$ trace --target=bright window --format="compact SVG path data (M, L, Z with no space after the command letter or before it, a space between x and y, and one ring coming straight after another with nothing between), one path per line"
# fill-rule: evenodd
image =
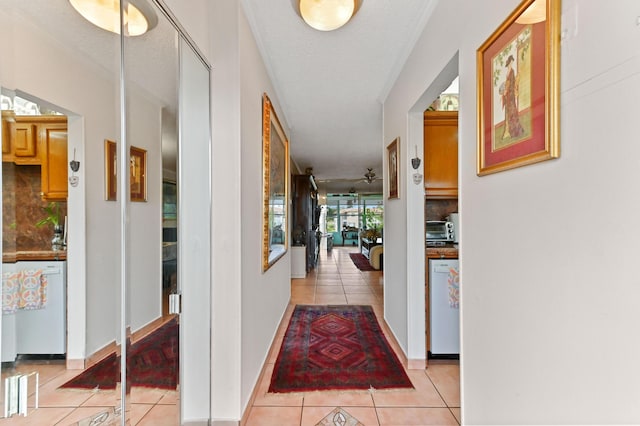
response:
M346 228L361 230L366 229L375 229L382 232L383 222L383 201L381 195L362 195L354 194L334 195L328 194L326 204L326 232L329 233L339 232Z

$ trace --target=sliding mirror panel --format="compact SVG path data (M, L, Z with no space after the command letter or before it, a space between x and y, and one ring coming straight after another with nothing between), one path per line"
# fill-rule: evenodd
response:
M70 423L93 417L116 418L119 405L119 368L117 355L121 325L120 320L120 193L108 200L106 183L122 174L108 160L105 141L120 142L120 39L118 35L98 28L87 21L65 0L2 0L0 10L0 37L1 41L0 82L2 89L3 128L2 194L3 304L1 345L2 355L2 417L13 417L27 414L33 424Z
M210 332L211 316L211 174L209 68L200 59L182 37L180 43L180 118L178 174L178 198L179 202L178 229L179 252L178 257L178 289L182 296L181 333L181 405L183 422L200 422L210 418L210 382L211 336Z
M178 379L179 371L179 315L169 313L169 294L177 292L177 200L174 196L171 211L165 211L163 189L176 189L176 167L178 144L178 73L179 69L178 46L178 32L159 8L150 7L144 10L150 24L148 30L143 35L124 37L124 68L126 99L125 107L127 171L129 182L125 199L127 203L127 265L125 322L127 334L126 339L127 383L131 398L127 398L129 418L135 419L140 407L134 405L141 401L162 401L161 405L152 407L145 417L162 417L172 424L180 424Z
M143 13L155 16L147 32L134 36L130 18L113 32L93 25L65 0L2 0L0 11L0 37L3 41L0 80L2 91L2 243L3 313L0 319L0 350L2 354L1 417L28 415L35 424L63 423L108 424L135 422L150 413L147 402L151 400L170 407L176 422L208 420L210 401L210 228L211 216L210 177L209 68L175 29L175 21L160 2L137 3ZM171 374L155 375L154 383L146 383L162 362L141 363L143 347L149 357L163 353ZM170 313L168 294L183 294L183 312L179 317ZM146 339L167 324L175 326L152 343ZM178 376L182 395L177 391ZM125 1L122 8L131 12Z

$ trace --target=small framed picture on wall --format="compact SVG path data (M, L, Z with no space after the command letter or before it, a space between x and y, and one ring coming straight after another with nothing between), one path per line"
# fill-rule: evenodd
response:
M105 201L117 201L117 178L116 174L117 166L117 157L116 152L117 146L115 141L105 140Z
M147 202L146 170L146 150L132 146L131 145L130 152L130 197L132 202Z
M387 146L388 166L388 199L395 199L399 198L399 136Z

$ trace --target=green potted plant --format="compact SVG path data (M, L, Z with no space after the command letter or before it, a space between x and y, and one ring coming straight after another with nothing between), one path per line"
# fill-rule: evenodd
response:
M52 250L57 251L64 249L64 240L63 236L64 228L61 223L60 206L58 202L51 202L42 209L46 212L46 216L35 224L37 227L41 227L47 224L53 225L54 235L52 241Z

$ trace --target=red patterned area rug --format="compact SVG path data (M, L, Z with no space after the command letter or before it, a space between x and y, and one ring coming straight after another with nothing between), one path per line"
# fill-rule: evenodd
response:
M176 389L178 381L179 350L178 329L178 323L176 319L172 319L149 335L131 345L128 357L129 361L128 376L132 386L166 389ZM62 388L102 389L104 390L115 389L116 383L120 381L120 356L112 354L107 357L59 387Z
M269 389L273 393L300 392L322 390L343 390L405 388L413 388L411 383L396 355L389 345L376 319L372 306L349 305L337 306L297 305L293 313L275 365Z
M375 268L372 267L367 257L360 253L349 253L349 255L351 259L358 269L362 271L375 271Z

